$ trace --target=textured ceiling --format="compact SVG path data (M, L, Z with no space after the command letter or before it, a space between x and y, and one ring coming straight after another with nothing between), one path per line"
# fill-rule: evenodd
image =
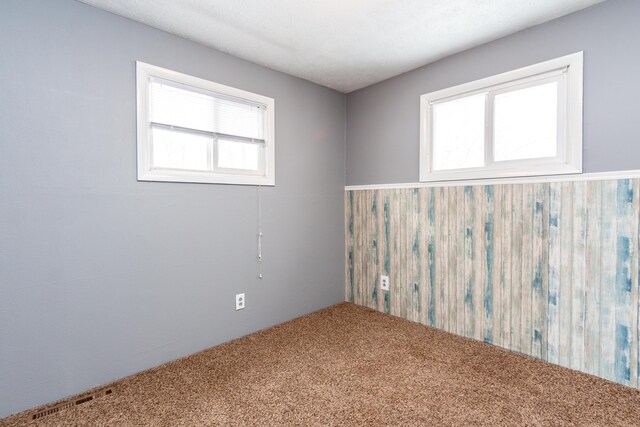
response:
M452 54L598 3L602 0L111 0L80 0L86 3L148 25L198 42L247 60L330 87L342 92L349 92L413 69Z

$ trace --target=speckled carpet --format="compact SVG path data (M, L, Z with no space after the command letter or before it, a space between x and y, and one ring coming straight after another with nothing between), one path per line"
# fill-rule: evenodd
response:
M497 348L349 304L341 304L110 384L114 393L43 418L33 425L48 426L525 426L640 426L640 392L590 376L504 351ZM30 425L25 413L0 421L0 425Z

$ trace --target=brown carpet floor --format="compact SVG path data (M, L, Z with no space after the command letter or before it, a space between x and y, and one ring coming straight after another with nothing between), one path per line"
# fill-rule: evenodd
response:
M349 304L341 304L125 379L112 384L112 394L47 417L32 425L48 426L432 426L640 426L640 392L590 376L504 351L497 348ZM23 413L0 421L0 425L30 425Z

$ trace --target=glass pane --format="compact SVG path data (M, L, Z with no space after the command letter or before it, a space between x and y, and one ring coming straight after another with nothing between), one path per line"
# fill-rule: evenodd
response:
M234 141L222 140L218 140L218 168L238 169L254 171L259 171L261 153L264 147L258 144L244 143Z
M496 161L552 157L557 156L557 108L558 86L557 82L554 82L501 94L495 97L494 156Z
M433 170L439 170L479 167L484 165L485 112L485 94L481 94L433 105Z
M208 159L209 147L212 143L212 139L206 136L188 134L162 129L152 129L153 149L152 163L154 168L162 168L181 169L203 171L210 170Z

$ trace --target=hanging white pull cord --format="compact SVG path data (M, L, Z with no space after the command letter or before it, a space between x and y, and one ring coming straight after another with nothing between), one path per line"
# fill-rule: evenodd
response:
M258 278L262 280L262 271L261 267L262 259L262 239L263 235L262 230L262 213L261 190L261 186L257 186L257 193L258 215L258 237L257 241L258 249Z

